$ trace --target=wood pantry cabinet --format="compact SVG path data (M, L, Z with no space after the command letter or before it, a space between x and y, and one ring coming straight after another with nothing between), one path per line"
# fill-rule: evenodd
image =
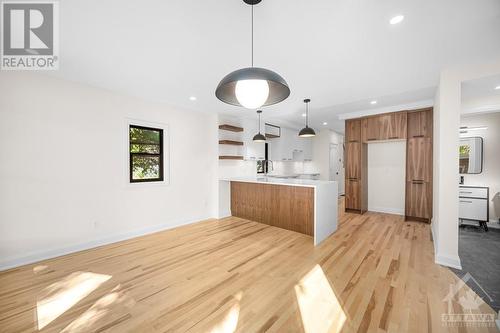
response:
M432 108L422 110L409 111L407 115L407 128L408 134L407 147L406 180L405 219L430 222L432 217L432 151L433 112Z
M346 135L345 139L346 143L346 169L345 173L346 195L345 204L346 210L362 213L367 210L367 192L363 190L363 182L367 181L366 177L367 173L366 163L367 161L367 145L361 142L361 128L362 124L360 119L346 120Z
M361 213L367 210L367 195L368 190L367 183L367 147L370 142L385 140L406 140L407 144L406 161L406 185L405 218L409 220L425 221L429 222L432 216L432 125L433 119L432 108L418 110L395 112L354 119L346 120L346 135L345 139L346 159L345 182L346 202L345 200L346 211L355 211Z
M425 137L431 138L433 129L432 124L433 120L433 116L432 107L427 109L420 110L414 111L409 111L407 116L408 120L408 138L412 138Z
M353 119L355 120L347 120L346 123L346 136L345 134L346 140L344 140L348 143L355 142L361 142L361 120L357 119Z

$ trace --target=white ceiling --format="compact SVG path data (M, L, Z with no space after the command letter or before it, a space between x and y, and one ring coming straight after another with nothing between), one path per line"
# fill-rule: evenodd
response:
M303 98L311 97L311 121L314 126L323 127L321 123L327 120L329 128L341 130L343 122L338 120L338 115L368 109L375 109L432 99L438 80L440 69L447 65L484 61L500 56L500 0L386 0L382 1L318 0L264 0L255 9L255 65L277 71L288 81L292 92L290 97L282 103L264 109L264 116L297 124L302 122ZM60 2L61 66L57 76L184 108L207 112L217 112L251 116L254 112L226 105L215 99L214 91L221 78L233 70L250 65L250 8L240 0L152 0L148 1L114 0L65 0ZM389 25L388 20L396 14L405 14L405 20L399 25ZM368 104L373 98L379 102L374 106ZM197 102L190 101L189 96L197 96Z
M500 110L500 89L495 89L496 87L500 87L500 72L499 74L473 80L463 82L461 88L461 99L462 109L461 111L463 115L493 112Z

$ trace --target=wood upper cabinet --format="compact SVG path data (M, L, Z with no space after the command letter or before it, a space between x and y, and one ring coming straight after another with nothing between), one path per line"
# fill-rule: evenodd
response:
M407 119L406 112L395 112L397 113L384 114L379 116L380 131L379 140L387 140L402 139L406 139L407 135Z
M427 182L431 181L432 165L431 159L432 150L430 138L420 137L415 138L409 138L407 142L407 166L406 175L407 181L422 181Z
M398 112L390 114L389 131L388 129L387 139L407 139L407 112Z
M362 143L358 142L348 142L346 145L346 171L345 169L347 179L359 179L361 176L361 147Z
M408 112L407 116L408 132L408 138L428 137L432 137L432 132L433 128L432 124L433 120L433 114L432 109L426 109L428 110L414 111Z
M360 142L361 140L361 120L359 119L354 119L352 120L346 120L346 142Z
M381 131L380 120L380 116L375 116L371 117L364 118L363 117L361 126L362 134L362 141L365 142L380 140Z
M432 199L431 186L429 183L421 181L411 181L406 183L406 192L405 215L408 217L412 217L420 219L431 219L431 207Z

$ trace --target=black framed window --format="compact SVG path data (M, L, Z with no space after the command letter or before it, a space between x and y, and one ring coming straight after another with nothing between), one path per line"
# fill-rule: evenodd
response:
M259 174L263 174L267 172L268 170L268 143L265 143L265 159L264 161L260 160L257 161L257 173Z
M129 139L130 183L164 181L164 169L163 165L164 161L163 146L163 129L154 128L134 125L129 125Z

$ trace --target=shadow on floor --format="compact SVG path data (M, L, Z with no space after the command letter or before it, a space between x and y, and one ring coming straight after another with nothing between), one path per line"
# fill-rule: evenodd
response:
M464 276L467 272L471 274L486 292L489 296L485 295L477 285L470 280L467 284L479 295L496 311L500 311L500 230L490 228L488 233L478 227L469 226L460 227L459 236L459 254L463 270L453 269L451 270L460 278Z

